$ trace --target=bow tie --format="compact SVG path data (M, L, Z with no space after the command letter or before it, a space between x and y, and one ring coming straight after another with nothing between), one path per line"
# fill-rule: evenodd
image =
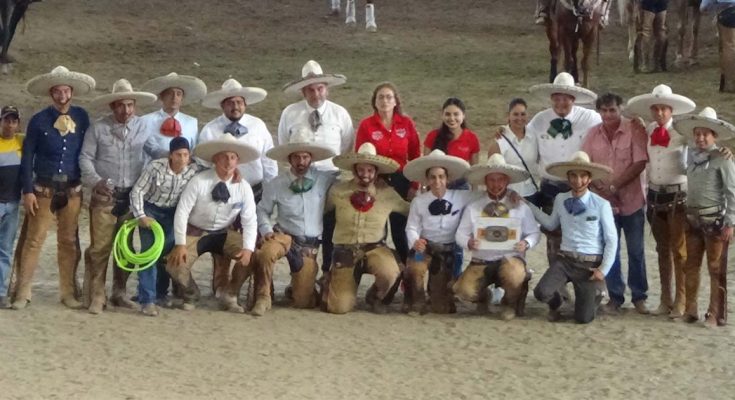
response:
M556 138L556 136L561 135L565 140L569 138L572 134L572 126L571 121L564 118L556 118L550 122L550 126L547 131L547 132L552 138Z
M575 197L571 197L564 201L564 207L571 215L576 216L585 212L586 211L586 207L580 199Z
M224 133L228 133L232 135L237 138L244 135L248 133L248 129L237 121L233 121L227 125L224 130Z
M214 187L211 193L213 201L218 202L227 203L230 197L229 190L224 182L218 182Z
M366 212L370 210L373 206L375 201L375 197L364 191L359 190L354 192L350 197L350 201L352 205L357 211L362 212Z
M484 207L482 212L483 216L492 217L503 218L509 216L509 208L503 203L499 201L491 201Z
M310 191L313 187L315 182L313 178L303 177L290 182L289 189L293 192L297 194L304 193Z
M651 146L657 146L668 147L671 138L669 133L667 129L662 126L658 126L660 127L655 128L652 133L650 142Z
M75 122L73 121L71 117L65 114L60 114L54 123L53 127L58 130L61 136L65 136L69 133L74 133L76 126Z
M182 130L180 123L176 119L172 117L167 117L163 122L160 128L160 133L165 136L173 138L181 136Z
M429 204L428 209L431 215L435 216L440 215L447 215L451 213L453 207L452 203L444 199L436 199Z

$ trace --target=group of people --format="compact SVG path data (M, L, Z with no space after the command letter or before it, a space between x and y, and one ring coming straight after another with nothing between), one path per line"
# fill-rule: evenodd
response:
M224 310L262 316L272 307L274 267L281 258L287 259L292 279L284 295L295 308L320 308L339 315L353 310L362 274L375 275L365 300L375 312L383 313L402 287L405 313L455 313L457 299L476 303L483 312L495 296L505 320L523 314L531 277L525 254L546 235L549 266L532 293L550 308L549 320L561 319L560 307L571 298L565 288L570 281L575 289L574 321L592 322L605 295L610 294L603 310L616 313L625 301L619 242L621 228L628 247L628 282L636 311L648 314L643 229L646 215L657 243L662 290L658 312L693 322L699 320L697 297L701 259L706 252L712 290L705 323L714 326L726 323L724 269L735 216L735 169L731 152L716 143L735 137L735 128L709 108L694 116L695 103L664 85L628 101L626 109L637 118L622 117L623 100L611 92L601 96L575 85L571 75L562 72L553 83L532 86L530 92L550 100L552 106L528 120L526 102L516 98L509 104L508 125L501 128L490 146L487 162L480 163L480 141L466 124L464 102L449 97L442 107L442 124L421 142L413 120L403 112L397 87L389 82L378 84L372 95L373 114L363 119L355 132L348 110L328 100L329 89L347 81L344 75L325 73L313 59L303 66L300 77L283 88L304 98L282 110L275 144L263 120L245 113L246 107L266 99L267 92L229 79L211 93L199 78L173 73L152 79L136 91L125 78L114 83L111 93L96 97L91 105L111 112L91 123L85 110L72 104L73 96L90 92L96 86L93 77L60 66L27 82L28 93L50 98L52 105L31 117L24 139L15 134L20 116L14 107L3 108L1 205L2 281L5 285L21 200L26 213L14 257L8 297L1 300L17 311L30 304L32 279L48 229L57 221L60 302L99 315L107 305L134 308L155 317L161 305L193 310L201 293L190 272L200 254L213 254L212 291ZM126 293L127 272L113 266L112 291L108 299L105 286L116 230L132 217L138 221L142 251L154 245L153 224L163 229L162 257L150 268L139 272L138 296L132 300ZM85 251L83 288L77 286L76 269L82 255L77 234L83 186L90 188L90 245ZM198 103L223 112L199 131L197 120L180 112L181 104ZM249 277L253 282L251 300L241 301L240 290ZM139 117L135 110L158 101L162 109ZM321 279L316 258L322 248ZM596 111L577 105L596 104ZM387 245L388 227L394 247ZM648 127L639 118L652 118Z

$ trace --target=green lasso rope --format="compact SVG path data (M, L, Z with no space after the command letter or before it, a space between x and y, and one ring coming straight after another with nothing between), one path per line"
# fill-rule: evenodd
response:
M136 219L132 219L123 223L116 235L113 244L113 253L117 266L124 271L133 272L139 272L148 269L156 263L161 255L163 250L165 238L164 232L160 224L155 219L151 225L154 237L154 243L150 248L141 253L135 253L128 245L129 237L139 223Z

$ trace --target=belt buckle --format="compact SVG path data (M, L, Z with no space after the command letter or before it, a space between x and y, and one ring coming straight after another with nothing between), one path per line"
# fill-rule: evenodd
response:
M60 183L64 183L68 182L68 175L64 174L53 174L52 177L52 181L55 182Z

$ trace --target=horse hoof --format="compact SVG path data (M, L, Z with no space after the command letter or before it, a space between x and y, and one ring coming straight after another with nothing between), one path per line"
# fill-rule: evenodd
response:
M5 75L10 74L12 71L12 64L8 63L4 63L0 65L0 72Z

